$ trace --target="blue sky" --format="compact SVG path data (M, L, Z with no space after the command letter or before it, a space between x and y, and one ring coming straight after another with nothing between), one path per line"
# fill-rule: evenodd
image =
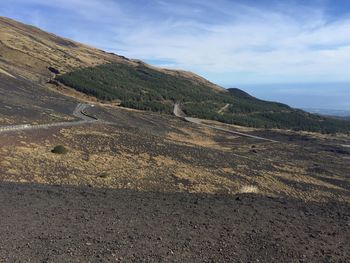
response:
M196 72L214 82L227 87L237 86L250 87L252 94L260 94L263 86L279 83L281 87L294 83L333 83L328 85L336 93L343 94L344 84L338 83L350 83L350 0L290 0L286 1L268 0L219 0L213 1L191 0L67 0L0 0L0 15L10 17L39 27L45 30L125 56L144 60L152 64L164 67L185 69ZM345 91L347 97L341 96L343 101L339 104L337 95L329 107L349 108L350 94ZM301 84L294 89L294 94L304 95L305 90L319 92L315 89ZM297 97L290 101L287 96L282 101L300 107ZM270 99L277 98L272 90L264 88Z

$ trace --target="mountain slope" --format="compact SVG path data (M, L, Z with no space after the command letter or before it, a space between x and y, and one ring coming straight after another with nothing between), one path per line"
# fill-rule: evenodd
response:
M122 61L122 58L108 56L101 51L86 46L66 39L60 38L52 34L47 33L34 27L25 25L7 18L0 17L0 32L1 36L0 45L0 55L1 53L0 67L4 68L20 76L36 81L46 77L50 76L49 67L53 67L63 72L71 71L76 68L87 66L92 66L113 61Z
M111 63L83 69L57 76L58 81L79 91L95 97L101 100L116 101L123 106L139 109L171 113L174 102L181 102L185 113L189 116L221 121L227 123L260 128L277 128L326 132L347 132L350 128L350 123L307 113L303 111L294 109L284 104L259 100L242 91L235 89L227 91L214 90L203 84L190 81L181 75L170 75L153 69L142 64L131 66L125 64ZM219 109L224 109L224 113Z
M172 75L180 75L194 82L203 84L211 88L218 90L223 89L218 86L192 73L178 70L167 70L149 66L137 60L131 60L121 56L103 51L74 41L59 37L55 35L41 30L35 27L24 24L5 17L0 17L0 69L11 72L35 81L44 80L51 76L50 67L58 70L63 73L72 71L79 68L89 67L113 62L124 64L131 66L136 66L141 63L148 67L160 72Z
M123 106L132 108L170 113L174 102L181 102L184 110L189 116L211 119L233 124L263 128L277 128L329 132L346 132L350 130L350 124L344 121L331 119L314 115L277 103L261 101L238 89L226 90L192 73L184 71L162 69L151 66L139 61L108 53L43 31L37 28L20 23L0 16L0 75L12 78L20 77L36 85L44 86L54 77L62 83L80 92L94 96L100 100L117 101Z

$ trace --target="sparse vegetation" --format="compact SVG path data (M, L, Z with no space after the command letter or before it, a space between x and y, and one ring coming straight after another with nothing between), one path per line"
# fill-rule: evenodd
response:
M215 90L210 87L179 75L170 75L151 68L143 64L136 66L112 63L78 70L73 72L58 76L57 80L66 85L86 94L94 96L101 100L121 102L121 106L171 114L174 102L181 102L186 114L190 116L220 121L226 123L259 128L276 128L311 131L327 133L346 132L350 131L350 122L323 117L307 113L301 110L293 109L284 104L259 100L238 89L231 89L227 92ZM228 103L230 105L224 114L217 112Z
M63 155L61 154L66 154L68 153L68 149L62 145L58 145L54 147L51 152L55 154L59 154Z
M109 177L109 174L106 172L104 172L100 174L99 177L105 179Z

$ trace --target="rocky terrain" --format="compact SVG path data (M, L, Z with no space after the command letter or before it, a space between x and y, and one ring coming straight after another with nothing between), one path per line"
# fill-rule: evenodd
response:
M0 233L2 237L0 244L0 261L5 262L191 262L347 262L350 256L348 239L349 235L350 214L347 205L336 203L301 202L297 200L286 198L275 198L256 195L209 195L201 194L149 192L119 189L96 189L80 187L51 186L11 183L0 183L1 205Z

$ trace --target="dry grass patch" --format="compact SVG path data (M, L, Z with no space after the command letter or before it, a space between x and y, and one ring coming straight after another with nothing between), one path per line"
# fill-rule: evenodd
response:
M183 143L187 145L193 145L220 150L227 151L231 150L231 148L229 147L225 147L221 145L216 141L214 139L215 134L213 130L209 128L193 129L195 128L183 128L178 130L182 131L177 133L173 132L168 133L167 138L172 141L177 142Z
M249 186L243 186L240 190L239 192L242 193L252 193L256 194L260 192L259 191L257 187L252 185L247 185Z

